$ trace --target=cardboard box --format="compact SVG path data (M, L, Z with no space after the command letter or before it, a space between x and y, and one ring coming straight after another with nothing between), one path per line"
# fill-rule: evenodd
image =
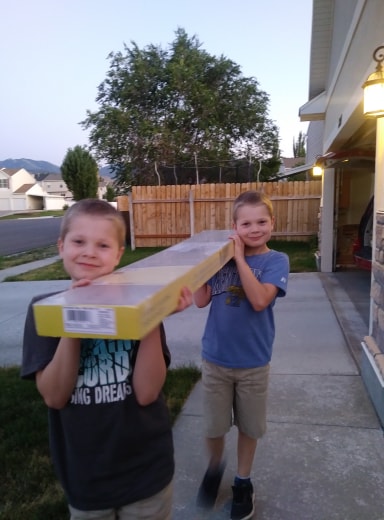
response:
M346 266L350 265L353 266L355 265L353 254L353 244L357 239L358 235L358 231L359 225L350 224L348 225L339 226L338 230L337 245L337 250L336 261L337 265L341 265Z
M204 231L180 243L98 279L88 286L69 290L39 301L34 304L34 315L38 334L44 336L63 337L61 336L88 338L94 337L120 339L139 339L145 335L176 309L181 288L187 285L193 292L202 285L234 256L234 243L228 239L231 231Z

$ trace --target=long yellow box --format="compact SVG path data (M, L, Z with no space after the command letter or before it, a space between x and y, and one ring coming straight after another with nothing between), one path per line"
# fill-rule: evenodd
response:
M34 304L34 315L38 334L42 336L91 338L140 339L176 309L181 288L187 285L193 292L202 285L234 256L234 246L232 241L228 239L230 231L204 231L187 240L96 280L89 286L73 289L42 299Z

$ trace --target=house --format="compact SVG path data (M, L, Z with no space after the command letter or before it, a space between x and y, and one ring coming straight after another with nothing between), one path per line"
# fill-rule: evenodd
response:
M323 183L324 191L323 204L321 208L321 228L319 253L318 257L320 271L327 272L353 265L353 243L357 237L359 222L373 193L375 177L375 121L366 119L363 114L363 84L374 67L372 60L373 49L380 43L382 38L383 4L377 0L353 1L346 3L341 0L313 0L312 36L309 87L309 101L299 109L300 121L309 121L307 136L307 164L316 163L324 169Z
M45 176L42 180L38 181L39 183L47 194L52 195L63 197L66 199L72 199L73 197L62 177L61 174L51 173Z
M52 195L63 197L68 201L73 200L73 194L68 188L66 184L61 175L61 174L52 173L47 175L41 180L39 182L47 194ZM97 193L97 197L102 199L106 193L108 184L113 184L113 181L111 179L99 176L99 180Z
M23 168L16 169L0 168L0 211L10 211L47 210L57 210L70 203L73 199L72 192L68 188L61 175L53 173L46 175L37 181L33 175ZM106 195L108 184L113 185L113 181L109 178L99 177L99 182L97 194L97 198L102 198Z
M312 169L312 165L303 171L301 167L306 163L306 158L302 157L281 157L281 165L277 174L278 178L282 179L297 174L296 169L299 168L299 173L304 173Z
M23 168L19 169L0 168L0 211L7 211L39 210L44 208L44 193L41 187L37 185L34 176Z
M13 211L50 210L62 209L66 203L66 199L60 195L53 193L47 193L42 185L36 181L33 175L23 168L16 169L0 168L0 211Z
M378 0L313 0L311 51L310 56L309 100L299 108L300 121L309 122L307 133L307 154L305 168L316 165L322 167L322 200L319 217L319 240L318 269L327 273L353 265L353 243L356 238L361 218L372 196L374 196L374 220L370 328L368 337L362 339L362 376L381 420L384 424L384 188L384 116L378 119L366 118L363 111L363 86L369 75L375 71L378 60L374 58L374 50L383 45L384 1ZM381 128L383 138L376 138Z
M99 176L99 181L97 195L99 199L100 199L104 198L107 192L108 185L109 186L113 187L113 182L112 178Z

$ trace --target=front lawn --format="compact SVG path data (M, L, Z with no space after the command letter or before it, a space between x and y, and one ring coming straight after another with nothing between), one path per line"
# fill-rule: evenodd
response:
M69 518L67 507L61 488L57 481L52 468L48 444L47 409L33 382L21 380L18 367L0 369L0 459L1 463L0 480L0 520L65 520ZM173 423L177 417L188 395L200 377L200 371L196 367L188 366L169 370L164 388L164 392Z

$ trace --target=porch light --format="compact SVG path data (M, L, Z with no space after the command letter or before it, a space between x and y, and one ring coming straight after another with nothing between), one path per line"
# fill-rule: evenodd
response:
M315 165L312 170L313 177L314 176L321 176L323 173L323 168L321 166L317 165Z
M373 53L373 58L377 63L376 70L371 74L363 85L364 93L364 114L368 117L380 117L384 116L384 72L382 64L384 60L384 46L378 46Z
M376 119L376 139L375 160L374 195L373 220L372 241L372 261L375 262L376 250L376 243L379 238L376 233L377 222L375 217L384 209L384 73L383 69L384 53L384 44L375 49L373 53L373 59L377 62L376 71L370 75L363 86L364 90L364 115L368 117L372 117ZM371 317L372 315L372 297L371 299Z

